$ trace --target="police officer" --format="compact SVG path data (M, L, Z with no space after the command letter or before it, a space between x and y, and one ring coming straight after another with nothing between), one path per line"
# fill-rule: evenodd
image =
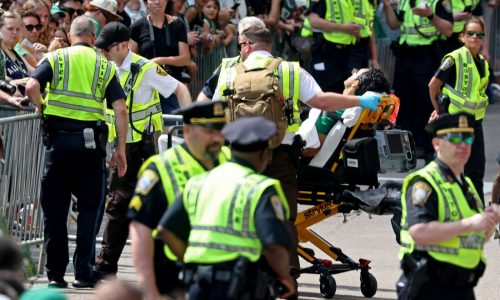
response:
M422 169L407 176L403 184L401 200L402 208L400 260L404 272L397 285L399 299L474 299L473 289L485 270L485 260L483 256L483 244L489 240L499 219L499 207L495 204L485 209L479 196L470 179L462 173L471 151L471 145L474 139L473 116L464 113L454 114L444 114L427 125L426 130L433 135L432 144L437 154L437 158Z
M227 58L223 58L221 64L213 73L207 81L205 82L201 92L200 93L197 98L199 101L212 99L217 85L222 68L226 70L234 66L242 60L239 54L238 56ZM258 18L253 16L242 18L238 24L238 46L240 46L239 41L240 37L245 29L251 27L266 28L265 24L262 20Z
M393 42L391 47L396 57L393 87L401 102L400 108L397 119L397 125L413 133L417 147L417 156L430 161L434 155L430 140L432 138L425 132L424 128L432 111L427 90L427 85L438 65L440 57L436 45L441 35L450 36L452 32L452 23L453 19L450 1L446 0L429 1L425 0L399 0L397 9L393 10L389 0L384 0L384 9L388 24L391 29L401 29L399 40Z
M41 190L41 204L44 214L44 237L47 254L46 268L50 286L63 287L68 285L63 279L68 261L67 217L72 193L78 200L78 225L76 247L74 258L75 276L74 287L93 287L93 279L91 266L94 262L95 248L96 222L103 206L105 185L105 145L107 140L105 120L106 104L114 109L116 120L117 145L111 163L111 167L118 166L118 175L123 176L127 170L125 151L125 143L127 131L127 112L125 102L125 95L115 75L115 67L103 56L98 54L92 47L95 40L95 26L89 19L82 16L74 20L69 34L72 46L49 53L33 73L27 84L26 90L30 99L44 115L45 151L45 164ZM47 86L48 90L42 109L41 90Z
M369 53L371 46L372 29L371 25L374 14L374 8L367 0L341 1L336 1L318 0L311 3L309 18L311 26L323 32L319 34L314 34L314 40L311 48L312 62L312 74L324 91L336 92L341 93L343 89L343 83L344 79L350 76L350 73L353 68L359 69L368 67Z
M131 219L130 228L132 243L132 254L136 268L138 282L145 292L148 299L158 299L160 294L169 294L173 296L178 292L181 286L177 276L179 271L174 262L176 258L159 239L154 239L152 234L159 222L162 215L173 203L177 194L182 192L187 181L190 177L204 172L228 160L230 153L229 149L223 145L224 141L220 131L226 122L224 109L226 102L209 102L196 102L178 111L182 115L184 120L183 135L185 140L183 144L174 146L163 153L152 157L145 162L141 169L137 186L129 208L128 215Z
M103 55L115 64L120 82L127 96L128 118L128 127L126 151L128 169L124 177L118 177L115 171L111 174L109 195L106 210L108 221L105 227L101 253L96 257L96 263L94 270L99 272L103 275L115 275L117 271L118 261L127 239L129 221L126 215L128 206L137 182L137 174L144 160L156 153L153 139L155 134L162 131L163 125L159 93L166 97L174 93L185 103L190 102L190 95L187 88L165 72L160 66L130 51L127 44L130 39L129 29L123 24L119 22L111 22L104 27L95 43L95 47L101 49ZM114 137L114 128L112 121L110 131ZM111 111L110 120L113 116Z
M262 117L240 118L222 130L223 137L231 143L233 159L204 174L194 177L189 180L183 193L161 219L159 228L163 238L177 256L187 264L184 278L189 287L189 299L269 299L271 296L265 294L259 295L258 291L267 290L267 285L273 282L259 282L265 278L258 272L264 265L269 266L286 290L282 298L294 294L295 288L288 267L289 258L287 250L292 244L285 222L289 214L288 206L279 181L260 174L265 168L271 156L270 141L276 132L276 124Z
M279 90L282 98L292 102L292 124L287 127L286 133L280 145L273 150L272 161L263 173L268 176L280 180L290 208L290 216L289 225L291 230L295 231L294 223L297 213L296 196L298 192L297 181L297 163L301 145L301 141L295 137L300 124L300 101L312 107L327 111L334 111L340 109L358 106L372 109L376 109L380 100L380 96L353 96L327 92L323 92L312 76L300 67L298 62L292 62L282 61L278 67ZM253 69L265 66L270 63L273 57L270 52L272 47L272 39L270 31L266 28L250 27L244 31L239 40L241 48L240 53L246 68ZM234 80L235 73L235 67L227 68L223 65L213 99L226 99L225 93ZM298 257L295 253L292 257L291 266L295 269L299 268Z

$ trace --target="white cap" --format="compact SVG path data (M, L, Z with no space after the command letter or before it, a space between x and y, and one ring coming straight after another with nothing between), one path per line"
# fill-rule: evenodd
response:
M98 9L102 10L106 16L106 17L112 21L120 21L124 19L116 13L117 11L117 1L115 0L94 0L89 3L89 7L97 8Z
M305 8L307 5L307 0L295 0L295 4L297 8L304 6Z

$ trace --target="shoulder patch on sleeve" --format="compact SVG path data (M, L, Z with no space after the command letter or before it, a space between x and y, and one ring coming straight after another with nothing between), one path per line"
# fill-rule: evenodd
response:
M450 68L450 67L454 65L454 59L450 57L448 57L442 62L439 68L440 70L445 71Z
M414 183L412 188L411 203L416 206L424 206L429 197L432 192L432 188L428 183L421 181Z
M162 76L168 76L168 74L161 66L157 66L156 69L156 73Z
M129 208L131 208L135 210L137 212L139 212L142 206L142 202L139 196L135 195L131 200L130 205L129 203Z
M278 195L274 195L270 197L270 199L271 203L274 210L277 218L282 221L286 220L285 219L285 216L284 209L282 205L281 201Z
M152 170L148 170L150 169L144 171L139 180L135 189L136 193L143 195L147 195L159 180L159 177L157 173Z

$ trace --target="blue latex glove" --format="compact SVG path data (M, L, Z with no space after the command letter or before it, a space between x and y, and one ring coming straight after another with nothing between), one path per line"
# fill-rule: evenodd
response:
M372 95L374 94L369 95L365 94L366 95L360 96L360 106L363 108L367 108L371 110L376 110L381 99L382 98L378 95Z

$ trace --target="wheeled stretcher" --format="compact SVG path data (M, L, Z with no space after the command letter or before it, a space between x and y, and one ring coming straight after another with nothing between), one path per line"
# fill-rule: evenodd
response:
M339 213L346 214L354 210L362 210L372 214L398 213L401 189L401 184L389 182L380 186L377 174L386 170L407 171L415 167L415 147L410 133L390 128L395 120L399 107L399 100L395 95L383 96L378 109L374 111L358 108L347 109L328 134L321 149L316 156L309 161L302 161L298 174L298 203L314 206L298 213L295 224L298 232L299 244L297 248L297 254L312 265L300 269L298 273L319 274L320 292L326 298L334 297L336 290L336 282L332 275L353 270L360 270L360 290L365 297L373 297L377 290L377 280L370 272L370 261L366 259L353 260L339 248L332 245L309 227ZM312 250L303 245L307 242L311 243L333 260L319 259Z

